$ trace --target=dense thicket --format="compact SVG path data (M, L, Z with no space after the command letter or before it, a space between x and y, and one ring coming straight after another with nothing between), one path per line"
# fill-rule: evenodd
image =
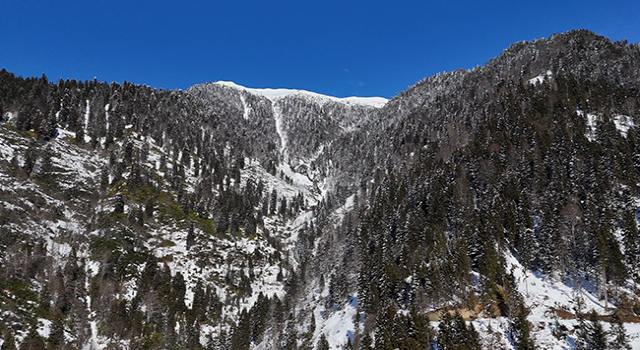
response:
M505 251L515 253L525 267L563 278L584 277L595 281L602 294L608 283L623 287L629 277L638 280L636 204L640 167L636 129L620 126L629 120L636 126L640 112L640 92L636 73L640 55L637 45L614 43L585 31L579 31L542 41L515 45L484 67L430 79L413 87L407 94L424 94L423 105L412 109L373 136L371 147L343 147L356 150L358 159L370 160L374 183L360 189L362 205L357 237L363 261L359 287L366 305L376 308L380 298L393 300L397 305L407 305L408 300L420 300L425 307L456 297L467 301L470 297L469 271L479 271L483 277L485 292L499 299L495 286L508 287L508 275L501 257ZM386 107L387 111L406 101L401 94ZM341 142L361 142L358 132ZM539 72L546 78L537 83L530 82ZM380 149L386 141L391 155ZM514 74L513 64L521 70Z
M32 334L34 344L41 342L53 348L81 347L90 339L89 313L93 312L101 334L115 341L128 340L132 347L155 348L173 347L200 348L200 326L207 324L213 326L234 321L221 318L223 303L212 284L199 284L193 291L192 305L185 305L185 275L174 272L149 248L150 232L163 228L187 231L186 244L194 257L207 264L218 259L205 249L204 242L238 236L251 237L264 217L277 211L285 218L306 206L300 195L288 201L267 190L262 181L240 180L240 172L245 166L245 157L263 162L265 168L273 168L278 156L273 147L253 149L257 141L243 136L244 127L218 123L231 112L219 105L215 115L207 115L201 102L184 92L157 90L133 84L68 81L49 82L46 77L22 79L2 69L0 76L0 124L7 128L3 134L9 142L20 142L16 135L33 140L25 147L15 143L15 155L10 162L2 162L2 169L19 181L32 182L36 190L30 194L3 190L0 194L3 204L0 230L2 251L0 285L7 287L0 297L4 302L18 294L18 301L2 308L8 312L18 312L18 316L0 323L0 332L12 337L26 325L34 330L38 327L38 317L53 321L48 339ZM97 159L97 177L84 179L68 169L72 164L51 163L54 153L50 140L67 136L83 152ZM67 220L67 209L79 213L71 222L79 221L78 227L55 239L57 243L71 246L72 253L60 262L51 254L52 243L47 243L46 223L53 219ZM247 276L242 268L228 271L224 284L233 291L225 300L228 305L251 294L252 270ZM248 264L280 261L280 247L274 239L275 255L264 252L236 258ZM274 316L270 298L260 298L251 312L260 312L252 322ZM28 218L17 214L25 202L36 202ZM133 299L122 297L127 283L133 283L136 291ZM85 274L91 261L98 263L98 273L90 278ZM259 342L265 325L252 329L253 342ZM20 312L24 302L31 303L26 312ZM70 344L65 333L73 335L74 343ZM105 202L112 210L101 208ZM219 340L233 343L234 338ZM65 204L49 205L58 200ZM233 336L240 338L239 330Z
M356 229L350 229L361 260L358 282L362 310L379 318L387 307L430 309L445 305L494 304L502 315L517 317L520 301L503 254L514 254L525 267L577 286L580 280L592 281L601 297L621 303L619 288L638 282L640 267L636 252L639 240L636 218L640 164L636 126L640 120L639 46L610 41L586 31L577 31L530 43L517 43L486 65L473 70L446 73L429 78L391 100L365 131L352 133L336 140L327 154L344 161L341 166L365 169L354 177L360 203ZM471 271L480 272L480 285L471 282Z

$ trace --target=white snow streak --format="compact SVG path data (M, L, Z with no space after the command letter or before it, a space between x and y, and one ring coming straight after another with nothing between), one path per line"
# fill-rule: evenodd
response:
M598 129L597 131L598 122L602 120L602 116L592 113L586 113L583 111L578 109L576 112L579 116L585 116L587 129L585 133L585 137L590 141L596 141L597 135ZM629 129L635 128L635 123L632 117L621 115L614 115L612 118L617 131L621 134L622 137L626 138L628 133Z
M250 111L251 111L249 106L247 103L246 98L243 93L240 93L240 99L243 106L243 118L246 120L248 120L250 115Z
M272 103L273 114L275 121L276 131L280 139L281 143L280 153L284 158L285 154L285 150L287 142L286 135L283 128L283 118L282 113L280 107L276 103Z
M628 116L622 115L615 115L613 118L614 123L617 129L623 137L627 137L628 130L635 127L635 124L632 118Z

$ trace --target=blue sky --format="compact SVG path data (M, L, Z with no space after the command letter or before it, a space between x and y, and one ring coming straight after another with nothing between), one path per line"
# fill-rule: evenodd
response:
M166 89L185 89L194 84L210 81L229 80L248 87L298 88L341 97L357 95L391 97L423 78L439 72L482 65L514 42L539 38L574 29L588 29L615 40L625 39L633 43L640 42L640 1L516 1L376 1L304 1L253 1L247 0L225 1L126 1L114 0L66 1L7 0L0 2L0 67L23 76L40 76L43 72L52 80L71 78L83 80L96 78L101 81L128 81Z

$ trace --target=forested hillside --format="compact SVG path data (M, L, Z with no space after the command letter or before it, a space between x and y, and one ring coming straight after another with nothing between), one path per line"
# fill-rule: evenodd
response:
M382 105L363 100L334 98L297 90L276 95L227 83L207 83L182 91L167 91L134 84L18 77L3 69L0 73L0 328L3 349L204 349L475 349L592 348L623 349L630 344L640 347L640 260L640 234L638 230L640 156L640 45L612 41L582 29L512 46L482 67L439 74L421 81Z

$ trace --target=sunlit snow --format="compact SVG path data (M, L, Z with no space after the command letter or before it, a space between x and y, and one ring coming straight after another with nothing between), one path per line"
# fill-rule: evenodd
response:
M313 97L322 100L327 100L346 103L376 107L382 107L389 101L385 98L379 97L353 97L339 98L320 94L303 90L278 88L278 89L267 88L263 89L247 88L230 81L219 81L214 83L217 84L249 92L254 94L263 96L271 100L275 100L281 98L292 95L303 95Z

